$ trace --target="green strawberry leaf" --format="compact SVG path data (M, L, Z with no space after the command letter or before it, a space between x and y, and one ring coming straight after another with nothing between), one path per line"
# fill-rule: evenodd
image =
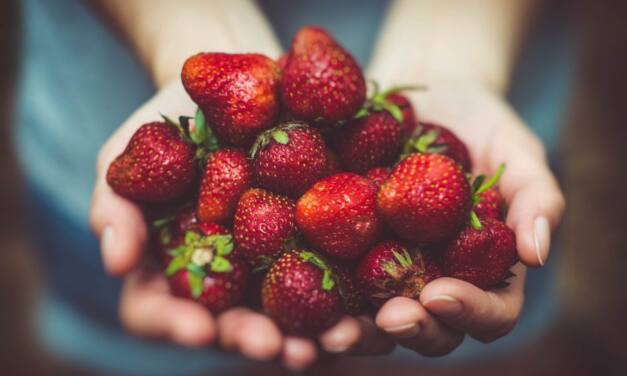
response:
M189 262L191 263L186 264L186 268L189 272L204 276L206 274L203 268L200 266L194 263L193 263Z
M474 211L472 211L470 212L470 216L471 226L476 230L481 231L482 229L482 225L477 215Z
M324 270L328 269L328 268L326 264L319 256L312 252L306 251L301 251L299 254L300 258L305 261L311 263L321 269Z
M198 108L195 115L194 120L194 128L190 132L190 137L194 143L198 145L202 145L205 141L208 135L207 130L207 126L203 112Z
M353 117L355 119L360 119L365 117L369 115L370 113L370 112L367 107L362 107L357 111Z
M323 273L322 284L322 289L326 291L330 291L335 286L335 282L333 278L332 277L330 270L326 269L325 269Z
M386 101L384 101L382 105L385 110L399 123L401 123L402 122L404 117L402 111L399 106L390 102Z
M185 236L185 243L189 245L190 244L194 244L198 242L201 238L201 235L193 231L186 231Z
M483 184L476 190L476 195L480 194L484 192L492 187L497 184L505 170L505 164L500 164L495 173L488 181Z
M427 153L429 149L439 136L440 132L437 130L431 130L420 136L415 142L414 145L415 150L421 153Z
M175 218L175 216L170 216L162 218L156 220L152 222L152 228L155 229L159 229L171 223Z
M159 238L161 243L165 245L169 245L172 240L172 233L170 228L168 227L163 227L159 233Z
M191 270L188 274L188 284L189 282L192 297L196 299L202 295L203 289L203 282L205 275L202 271L199 273Z
M482 185L485 179L485 175L478 175L474 180L472 184L471 191L474 193L472 194L476 194L476 193Z
M409 254L405 249L402 254L396 251L392 251L394 257L401 266L405 268L411 266L412 262L411 256Z
M277 130L272 133L272 137L276 142L280 144L285 145L289 142L289 138L288 133L282 130Z
M229 261L225 258L221 256L215 256L210 265L210 270L214 272L224 273L227 272L231 272L233 269L233 267Z
M187 265L189 261L188 257L184 254L180 254L180 255L175 256L170 262L166 268L165 273L166 276L169 277L173 275L177 272L182 269Z
M226 255L232 252L234 246L232 240L232 235L211 235L205 239L205 244L213 246L215 248L217 255L222 256Z

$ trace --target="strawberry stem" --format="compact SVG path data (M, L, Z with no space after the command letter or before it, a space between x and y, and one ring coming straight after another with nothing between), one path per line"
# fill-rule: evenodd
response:
M482 225L477 215L474 211L474 210L470 212L470 222L472 227L476 230L481 231L482 229Z

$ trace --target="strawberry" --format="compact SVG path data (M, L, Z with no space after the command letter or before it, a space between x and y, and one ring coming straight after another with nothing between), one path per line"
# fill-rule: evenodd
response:
M472 225L476 228L480 227L479 219L490 218L501 220L505 217L505 203L503 198L496 188L497 184L505 170L505 165L501 164L497 169L495 173L487 182L484 175L480 175L475 178L471 187L471 195L473 206L470 218Z
M355 277L359 287L373 306L378 307L394 296L402 296L418 300L421 291L426 284L442 275L438 265L433 259L418 249L411 250L405 245L397 241L387 240L375 245L360 262L355 272Z
M480 219L490 218L500 220L504 220L505 206L505 202L503 197L497 188L489 188L480 194L480 201L473 206L473 210Z
M366 85L361 69L352 56L345 50L324 30L318 27L308 26L298 31L291 45L283 73L283 77L281 89L283 102L287 108L296 118L323 124L327 124L347 120L353 116L363 103L366 95Z
M343 304L332 266L327 263L316 253L300 249L296 249L284 253L272 266L264 278L261 296L263 310L270 317L287 333L308 336L316 336L336 323L344 312Z
M454 237L466 221L468 217L471 205L469 184L460 165L448 157L438 154L412 154L405 159L398 163L381 187L378 194L377 201L379 213L390 227L402 238L418 244L432 244L446 241Z
M371 180L379 187L383 184L383 182L387 179L391 172L391 168L387 167L376 167L367 171L365 175L365 177Z
M491 218L481 219L478 228L468 225L451 241L440 251L439 256L440 264L445 275L463 280L473 284L483 289L489 289L497 287L512 275L510 269L518 260L517 256L516 241L514 232L502 222Z
M403 152L403 157L413 152L424 153L436 153L445 155L460 163L466 172L470 172L472 168L472 164L468 150L465 144L450 130L442 126L429 123L421 123L412 136L406 143Z
M294 202L289 198L260 189L255 188L245 192L240 199L236 209L233 227L234 238L238 246L238 253L254 264L262 257L273 257L283 250L285 242L295 236L296 230Z
M319 131L303 123L297 121L286 123L262 133L257 139L251 150L253 170L256 183L263 188L293 197L298 197L315 182L325 175L327 171L327 148Z
M382 230L382 225L376 213L376 200L377 186L368 179L352 173L341 173L324 178L316 183L296 202L296 219L298 226L311 245L326 255L340 259L347 260L355 259L365 252L378 238Z
M335 278L335 282L337 282L340 294L343 301L345 312L350 315L356 316L365 312L366 308L366 301L354 278L354 267L352 266L340 264L336 264L333 269Z
M187 230L184 235L184 239L182 244L168 250L172 258L165 271L172 293L176 296L192 299L206 306L212 313L216 314L239 303L242 299L246 288L246 283L248 276L248 268L245 262L232 255L233 245L231 235L217 235L205 236L196 230Z
M144 202L159 202L168 201L181 197L190 190L197 175L197 166L195 162L196 149L194 145L183 138L181 132L172 124L165 122L153 122L144 124L134 133L125 149L110 165L107 172L107 182L116 193L128 199Z
M219 140L226 144L242 147L249 147L254 141L257 134L271 127L276 120L279 112L279 94L280 70L274 61L264 55L252 54L200 53L189 57L183 65L181 76L184 87L192 99L203 110L208 122L213 128Z
M199 220L206 222L226 223L232 218L239 198L252 185L252 168L245 152L238 149L221 149L209 155L205 165L204 171L200 186L197 213Z
M418 126L418 122L416 114L414 109L411 103L408 98L404 95L397 91L395 91L387 95L386 99L390 103L397 106L401 110L402 116L402 120L400 126L403 139L408 139L414 132Z

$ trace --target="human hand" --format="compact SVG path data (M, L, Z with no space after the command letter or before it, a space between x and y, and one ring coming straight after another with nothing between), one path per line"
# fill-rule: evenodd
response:
M441 124L453 130L468 146L474 166L474 174L494 172L501 163L506 163L507 169L500 181L500 190L509 206L506 224L515 231L520 262L512 270L516 276L511 279L508 287L491 291L484 291L466 282L450 278L440 278L427 285L420 295L420 302L401 297L393 298L385 304L376 315L376 325L397 339L399 344L426 356L441 356L449 353L462 343L465 333L483 342L490 342L509 333L519 317L523 303L526 266L537 267L545 264L549 251L551 231L560 221L564 207L564 198L548 166L543 146L502 98L490 91L469 85L435 84L423 93L410 93L420 120Z
M90 219L93 228L101 242L101 253L106 270L111 274L125 277L119 308L121 322L130 332L143 337L164 339L189 347L205 346L217 342L225 350L238 352L251 359L265 360L281 357L283 364L292 369L302 369L311 364L317 357L318 348L313 340L283 335L272 321L264 315L244 307L233 308L216 317L198 303L170 295L167 281L161 270L143 255L147 245L148 231L141 208L134 203L116 194L108 185L105 178L107 169L111 161L122 152L131 136L142 123L156 120L160 112L173 118L194 113L195 105L188 97L178 79L177 80L162 89L125 121L100 150L97 165L97 180L93 195ZM336 325L317 338L321 348L332 353L356 353L369 354L389 352L394 346L394 342L376 328L372 320L365 317L356 318L346 316Z

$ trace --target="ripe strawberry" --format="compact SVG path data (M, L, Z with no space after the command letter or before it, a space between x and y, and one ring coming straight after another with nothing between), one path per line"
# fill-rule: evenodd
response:
M355 273L357 283L361 290L375 307L379 307L389 299L396 296L402 296L418 300L421 291L426 284L442 275L438 265L433 259L425 254L420 249L411 250L400 242L389 240L376 244L359 263Z
M208 222L225 223L231 219L240 196L252 185L252 169L245 152L238 149L221 149L209 155L206 162L199 193L197 215L201 221Z
M352 266L340 264L335 264L333 271L334 271L335 281L338 285L340 295L343 301L345 312L350 315L356 316L365 312L366 308L366 301L354 278L354 267Z
M480 219L480 229L468 225L449 243L440 251L439 260L445 275L467 281L483 289L490 289L496 287L511 276L510 268L518 261L515 236L514 232L502 222L491 218Z
M404 157L412 152L425 153L436 153L445 155L460 163L466 172L470 172L472 168L472 164L468 150L465 144L450 130L442 126L429 123L421 123L411 139L406 142L403 152Z
M504 220L505 204L504 199L500 192L495 188L489 188L479 195L480 201L474 205L473 210L480 219L490 218L500 220Z
M168 250L172 258L165 271L172 292L175 296L187 298L197 301L207 307L212 313L216 314L239 303L242 299L245 291L248 274L247 264L231 254L233 247L231 235L219 235L205 236L196 230L190 230L185 232L183 244Z
M402 120L400 126L402 135L404 140L408 138L413 134L416 129L418 125L417 117L414 109L411 103L408 98L404 95L397 91L389 94L386 98L388 102L397 106L401 110L402 116Z
M391 172L391 168L387 167L377 167L370 169L365 175L365 177L371 179L379 188L383 183L386 179L387 179Z
M227 144L242 147L250 147L258 133L272 126L279 114L279 94L280 70L274 61L264 55L252 54L200 53L189 57L182 68L181 78L184 86L189 95L200 107L220 140Z
M238 245L238 253L252 263L256 263L262 257L273 257L283 250L285 242L295 236L296 230L294 202L290 199L264 190L255 188L245 192L240 199L236 209L233 227L233 232L235 240Z
M365 252L378 238L382 230L382 225L376 213L376 185L368 179L352 173L341 173L324 178L313 185L298 201L296 205L296 220L299 227L310 244L326 255L346 260L355 259Z
M129 199L145 202L157 202L173 200L183 195L189 191L197 175L195 159L196 148L193 144L184 140L180 132L174 125L163 122L151 122L143 125L134 133L125 149L110 165L107 172L107 182L115 192Z
M324 30L318 27L309 26L301 29L296 35L292 43L283 72L282 89L283 103L294 116L299 119L326 124L350 119L363 103L366 95L366 87L364 78L360 67L350 54L345 50Z
M252 164L256 183L263 188L293 197L298 197L315 182L325 175L327 168L327 148L319 131L301 122L288 122L262 133L257 139L251 150Z
M390 227L402 238L420 244L432 244L446 241L453 238L468 218L471 204L469 183L460 165L448 157L437 154L411 154L394 168L389 177L380 188L377 199L379 213Z
M263 281L261 299L264 312L270 317L287 333L308 336L316 336L336 323L344 312L343 303L332 267L328 264L316 253L299 249L285 252L272 266Z

